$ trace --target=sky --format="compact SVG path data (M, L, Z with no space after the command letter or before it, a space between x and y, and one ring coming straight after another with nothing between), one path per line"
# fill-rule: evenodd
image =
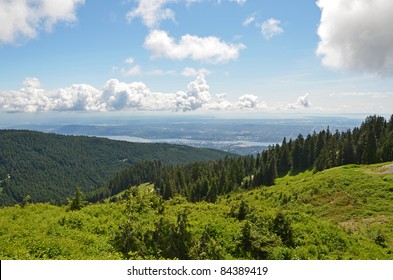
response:
M248 113L257 115L278 113L293 114L393 114L393 104L393 1L385 0L194 0L0 0L0 114L20 113L27 114L44 112L122 112L132 114L140 112L158 114L220 113L235 116Z

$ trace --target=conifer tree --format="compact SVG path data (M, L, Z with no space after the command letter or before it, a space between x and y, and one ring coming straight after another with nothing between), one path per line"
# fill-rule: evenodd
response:
M78 186L76 189L74 198L71 201L70 206L70 210L72 211L81 210L84 205L83 198L83 194Z

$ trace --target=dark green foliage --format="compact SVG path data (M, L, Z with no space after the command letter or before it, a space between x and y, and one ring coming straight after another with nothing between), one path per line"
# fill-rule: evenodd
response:
M237 219L241 221L245 219L249 211L249 207L247 203L243 200L242 200L240 204L239 209L237 215Z
M115 174L130 165L146 160L159 160L166 164L183 164L195 161L211 160L223 158L229 153L207 149L200 149L184 146L161 144L132 143L93 137L71 136L66 136L29 131L9 130L0 130L0 189L0 205L8 205L22 202L24 197L29 194L34 202L66 203L66 198L72 195L76 187L80 186L81 190L86 193L89 200L97 201L118 192L116 188L123 190L125 182L117 181L114 185L107 187L101 187L99 191L94 192ZM140 183L147 177L142 174L142 179L137 176L132 180L136 183ZM135 169L135 174L140 171Z
M273 231L280 237L282 241L286 246L291 247L294 245L293 236L293 231L291 227L290 223L287 217L281 212L279 212L276 216L273 222Z
M76 189L74 198L71 200L69 206L71 211L74 211L81 210L85 203L83 200L83 194L78 186Z
M220 260L225 259L225 254L224 250L221 245L217 239L218 234L216 229L208 223L205 228L200 238L199 242L191 249L192 259L197 260Z

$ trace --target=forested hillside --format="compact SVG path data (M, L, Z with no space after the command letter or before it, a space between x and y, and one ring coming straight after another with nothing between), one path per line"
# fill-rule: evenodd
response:
M113 195L124 190L130 186L148 182L154 184L155 188L164 199L168 199L178 194L182 195L192 202L206 201L214 202L218 195L230 193L234 190L243 189L248 190L262 185L271 186L275 184L276 178L284 176L289 173L294 174L308 170L315 172L338 166L349 164L371 164L381 162L393 161L393 114L389 121L377 116L371 116L365 119L361 126L344 132L325 130L305 136L299 135L296 139L284 140L281 145L272 146L256 155L236 158L226 158L218 161L202 162L196 162L181 166L169 166L156 161L144 162L130 167L118 173L104 186L96 191L92 197L92 201L97 201L109 195Z
M192 147L163 144L150 144L115 141L102 138L75 136L66 136L29 131L3 130L0 133L0 205L8 205L21 202L28 194L33 202L52 202L56 203L63 202L74 193L76 186L86 193L96 190L103 182L108 180L117 172L131 165L144 160L159 160L166 164L183 164L191 162L218 159L225 157L228 153L215 150L190 148Z

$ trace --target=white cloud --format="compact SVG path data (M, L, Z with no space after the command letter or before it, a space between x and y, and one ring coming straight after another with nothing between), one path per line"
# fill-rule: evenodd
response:
M86 84L72 85L71 87L59 89L54 91L50 91L40 88L40 81L35 78L27 78L24 82L25 87L19 90L13 91L6 91L0 92L0 111L11 112L31 112L54 111L103 111L106 107L100 102L101 92Z
M211 96L209 91L209 87L203 75L197 76L196 80L190 83L187 88L187 92L178 91L176 99L176 110L185 112L186 111L192 111L200 108L204 105L209 103L211 99Z
M134 59L133 57L129 57L125 59L124 63L129 64L133 64L135 60Z
M232 44L221 41L219 38L211 36L207 37L200 37L187 34L181 37L178 43L174 38L169 36L167 32L160 30L152 30L145 40L144 44L145 48L149 50L154 58L166 58L174 60L179 60L190 59L215 64L228 62L228 61L237 59L241 50L246 47L242 44Z
M153 92L142 82L125 83L115 79L111 79L107 81L101 91L87 84L75 84L69 87L52 90L48 90L41 88L41 82L36 78L26 78L23 83L24 87L18 90L6 91L0 91L0 111L5 112L37 112L60 111L85 111L89 112L112 111L127 111L131 110L148 111L174 111L183 112L192 111L200 109L209 110L226 110L235 108L235 106L225 99L225 95L221 94L214 98L211 97L208 85L203 74L199 74L194 80L188 84L186 91L180 91L176 93L167 93Z
M133 57L129 57L124 60L124 64L128 65L126 67L122 67L120 68L116 66L112 67L112 71L116 72L119 71L123 77L127 77L138 76L142 75L141 65L134 65L135 61Z
M226 94L224 93L220 94L218 94L216 95L216 99L212 100L206 105L205 106L206 109L217 111L226 110L230 110L234 109L234 105L230 102L226 100Z
M332 97L336 97L336 96L340 97L344 96L353 97L363 97L380 98L384 98L393 97L393 92L344 92L340 93L331 93L330 96Z
M28 88L41 88L41 83L38 78L31 77L27 77L23 82L23 85Z
M125 77L137 76L142 74L141 67L138 65L136 65L128 69L123 68L120 70L122 75Z
M76 13L78 6L83 5L85 1L83 0L15 0L11 1L7 0L0 0L0 43L10 44L14 44L24 40L36 38L43 29L47 32L51 32L55 24L59 22L73 23L77 20Z
M255 21L255 16L249 16L251 17L246 18L243 23L243 26L248 26Z
M210 74L212 73L208 70L204 68L199 69L195 69L190 67L187 67L183 69L182 74L183 76L188 77L195 77L202 74L202 75L206 75L205 76Z
M51 103L47 106L52 110L59 111L104 111L105 107L100 100L101 96L101 92L89 85L83 84L75 84L70 87L56 90L52 97L49 93ZM45 92L42 93L45 95Z
M159 76L172 75L177 75L177 72L174 70L165 70L157 68L158 69L155 69L149 72L148 74L155 76Z
M258 96L247 94L242 96L238 99L237 105L240 109L251 108L257 108L259 104L258 97Z
M158 28L161 21L166 20L170 20L175 21L175 12L173 9L165 7L169 4L183 3L188 7L196 3L200 3L208 0L133 0L139 4L125 15L129 22L136 18L140 18L142 20L143 24L150 28ZM248 0L227 0L230 2L234 2L240 5L244 5ZM217 4L221 4L221 0L217 0Z
M316 3L320 8L322 12L318 33L320 41L316 52L318 56L322 57L322 64L328 67L340 70L352 70L364 72L375 73L383 76L393 74L393 33L390 28L393 26L393 1L389 0L348 0L344 1L336 0L320 0Z
M240 5L244 5L247 1L248 0L229 0L230 2L234 2Z
M105 104L106 110L110 111L129 110L173 110L174 106L174 94L153 93L143 82L136 82L128 84L121 82L116 79L112 79L107 81L103 89L101 100L102 104Z
M310 108L312 105L310 101L310 97L308 93L307 93L303 96L299 96L296 102L297 103L290 104L286 107L289 109L295 109Z
M147 27L151 28L158 27L160 22L167 19L174 20L175 18L175 13L172 9L164 8L165 5L172 2L176 2L176 0L136 0L138 3L138 7L128 12L126 16L129 21L132 21L134 18L139 17Z
M281 24L280 20L274 19L275 18L271 18L262 23L261 28L262 34L264 38L268 40L275 36L276 36L284 32L283 28L279 25Z

